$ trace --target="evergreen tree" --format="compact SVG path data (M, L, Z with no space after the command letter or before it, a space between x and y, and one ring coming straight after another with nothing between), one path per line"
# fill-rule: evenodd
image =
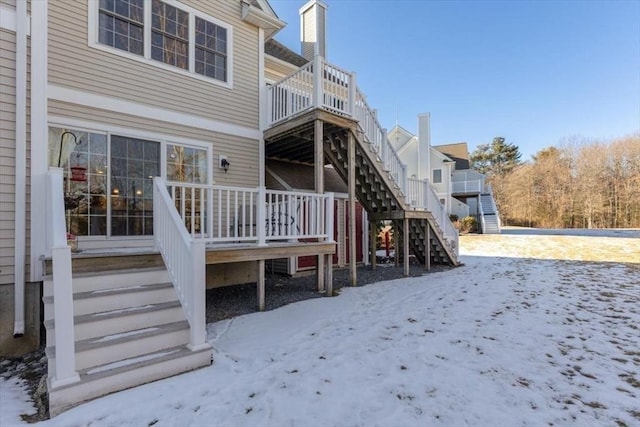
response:
M505 142L505 138L496 136L490 144L480 144L477 148L470 156L471 168L489 176L502 176L511 172L515 166L520 164L521 154L517 145Z

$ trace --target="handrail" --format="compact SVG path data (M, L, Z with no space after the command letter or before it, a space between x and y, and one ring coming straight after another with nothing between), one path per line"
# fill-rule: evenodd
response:
M403 164L387 137L386 131L379 123L376 112L368 104L364 95L357 86L355 73L350 73L326 62L320 55L316 58L288 76L268 88L269 125L274 125L312 108L321 108L342 115L356 119L364 137L364 142L369 144L371 152L375 153L381 161L383 170L405 198L406 203L410 205L417 191L424 195L434 191L429 183L419 185L421 189L416 189L408 177L406 165ZM434 217L457 252L457 232L439 202L437 204L429 202L436 211ZM431 196L418 196L422 198L422 204L426 205Z
M50 168L47 174L47 189L46 206L48 214L47 233L47 249L51 254L53 272L52 276L54 301L55 371L51 376L52 380L51 384L54 388L77 382L81 379L76 371L75 354L75 339L73 302L71 248L67 245L64 200L64 187L63 168Z
M452 181L452 193L480 193L482 190L482 180L465 180L463 181Z
M190 337L189 348L195 351L207 347L205 326L206 322L205 311L206 307L205 282L205 247L204 242L195 240L190 236L182 219L175 208L175 202L171 199L164 180L157 176L154 180L154 238L156 246L161 253L168 272L180 301L183 307L190 326Z

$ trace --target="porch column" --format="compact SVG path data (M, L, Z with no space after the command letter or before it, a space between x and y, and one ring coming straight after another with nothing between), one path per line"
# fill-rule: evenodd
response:
M403 220L403 248L404 276L409 276L409 242L410 238L409 233L409 219L405 217Z
M262 260L258 260L257 267L257 289L258 311L265 311L265 259L260 259Z
M348 248L350 256L349 262L351 286L357 286L356 256L356 214L355 203L356 199L355 166L355 144L356 142L353 134L348 130L348 181L349 203L349 228L348 232L349 236L349 248Z
M324 138L323 131L323 122L320 120L315 120L314 125L314 163L315 189L316 193L324 193L324 161L323 142ZM324 267L325 257L322 255L316 255L316 279L318 292L321 292L325 290L324 273Z

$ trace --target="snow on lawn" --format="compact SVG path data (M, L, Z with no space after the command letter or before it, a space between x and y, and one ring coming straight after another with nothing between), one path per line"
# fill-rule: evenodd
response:
M84 404L42 424L47 425L153 425L160 426L193 425L257 426L266 425L393 426L512 425L640 425L640 246L637 236L617 237L527 235L520 231L498 236L461 236L462 267L448 271L343 290L339 297L305 301L263 313L256 313L208 325L208 338L215 349L215 363L211 367L116 394ZM5 382L0 382L2 389L2 426L10 425L5 417Z

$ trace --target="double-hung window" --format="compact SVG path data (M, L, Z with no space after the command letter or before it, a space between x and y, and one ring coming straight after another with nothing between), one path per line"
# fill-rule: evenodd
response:
M434 184L438 183L442 183L442 169L434 169L433 172L433 182Z
M99 42L112 47L138 55L143 55L143 42L144 4L144 0L100 0L99 5Z
M99 2L88 2L93 9L92 15L98 19L90 28L90 45L97 48L105 48L118 53L178 72L187 73L193 76L230 86L231 79L232 27L193 8L173 0L99 0Z

